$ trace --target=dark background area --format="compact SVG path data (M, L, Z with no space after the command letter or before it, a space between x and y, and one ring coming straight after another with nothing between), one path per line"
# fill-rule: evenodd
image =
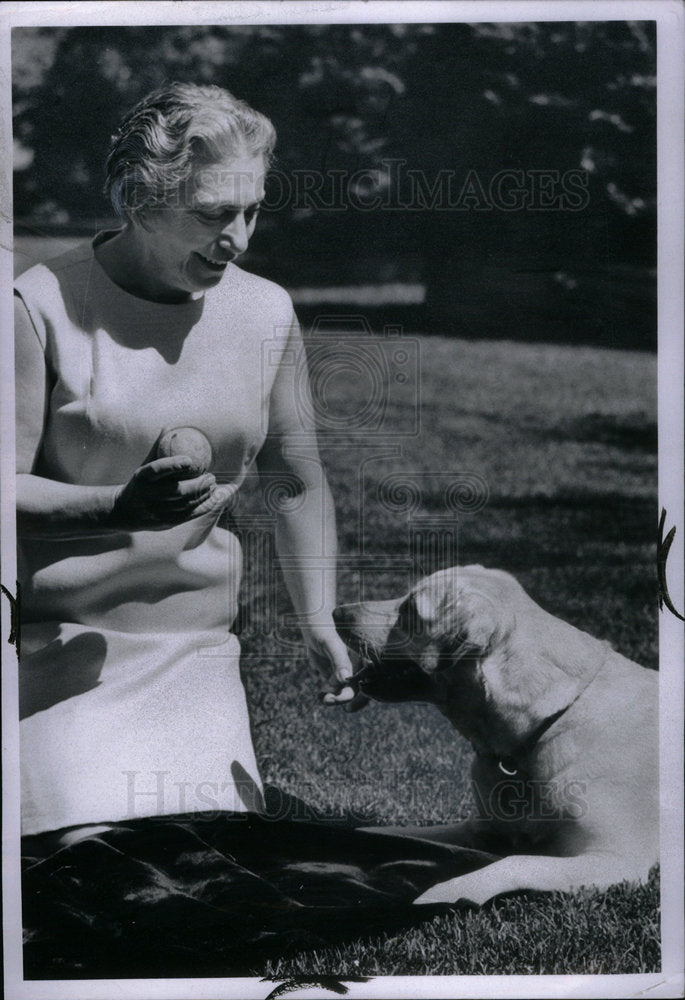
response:
M350 303L349 287L376 285L386 291L358 299L359 310L378 328L391 321L412 329L459 336L595 343L604 346L654 349L656 345L656 53L654 23L617 21L484 24L412 24L25 28L13 30L15 114L15 213L18 235L90 233L111 221L112 210L101 192L108 141L123 113L150 90L171 79L220 84L272 117L278 131L277 159L265 210L244 265L293 289L319 289L300 298L297 311L310 322L325 304ZM557 197L571 184L582 185L582 202ZM511 191L522 178L523 205Z

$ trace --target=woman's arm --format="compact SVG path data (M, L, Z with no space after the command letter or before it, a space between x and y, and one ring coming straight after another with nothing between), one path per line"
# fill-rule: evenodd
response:
M107 533L115 531L162 530L210 512L219 512L226 501L220 494L213 500L216 481L211 474L197 475L190 457L180 456L160 459L139 467L126 485L86 486L65 483L30 474L18 474L16 483L18 535L25 537L76 537L88 533Z
M301 335L295 321L286 349L289 363L280 367L271 393L268 436L257 460L266 501L276 519L276 546L282 571L311 660L329 678L325 703L351 702L354 696L352 688L345 683L353 671L345 645L336 632L332 617L336 601L336 567L337 541L334 505L318 450L312 412L308 375Z
M26 536L66 536L95 531L134 530L138 528L161 529L206 512L215 483L213 476L196 476L190 459L182 457L159 459L137 469L127 484L87 486L56 481L33 473L43 434L48 406L50 383L43 347L25 305L19 297L15 295L15 375L16 397L17 522L18 534Z

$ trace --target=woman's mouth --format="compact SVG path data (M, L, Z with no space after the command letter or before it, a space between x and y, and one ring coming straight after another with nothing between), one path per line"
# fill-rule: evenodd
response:
M230 260L220 260L214 259L198 252L197 255L205 266L216 272L220 272L224 270L229 261Z

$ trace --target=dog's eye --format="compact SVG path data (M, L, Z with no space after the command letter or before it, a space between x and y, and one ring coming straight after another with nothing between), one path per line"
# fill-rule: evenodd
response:
M441 655L446 658L461 659L483 654L484 650L468 639L465 633L456 633L443 640L441 648Z
M399 627L407 634L413 637L418 637L424 635L427 630L427 624L419 614L412 594L410 594L402 603L399 608L398 623Z

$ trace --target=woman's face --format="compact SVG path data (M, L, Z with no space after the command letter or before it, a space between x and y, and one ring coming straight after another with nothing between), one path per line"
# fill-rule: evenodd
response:
M264 181L265 167L263 157L243 154L197 169L185 195L171 200L179 202L147 212L144 227L139 229L147 280L155 287L160 298L182 298L188 294L200 293L216 285L221 280L227 264L245 252L255 227L260 203L264 196Z

